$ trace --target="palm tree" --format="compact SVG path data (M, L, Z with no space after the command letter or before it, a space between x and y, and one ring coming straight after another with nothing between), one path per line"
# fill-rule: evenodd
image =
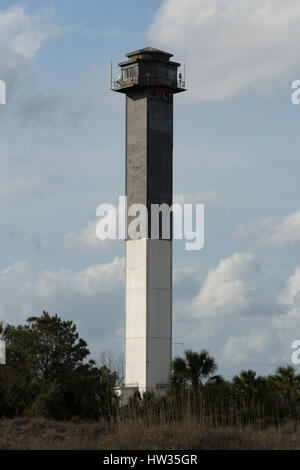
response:
M211 376L207 381L207 385L215 385L226 384L226 381L222 375L213 375L215 376Z
M299 393L300 387L300 377L296 373L295 368L291 366L282 367L282 366L277 368L276 373L273 377L271 377L274 386L280 393L283 399L286 404L288 402Z
M203 380L213 374L217 369L217 365L214 358L209 353L207 350L202 350L198 353L190 349L185 351L184 357L177 356L172 362L171 382L175 385L179 386L186 385L192 385L194 389L198 389L199 385L203 384Z
M245 401L251 401L257 399L263 395L264 385L265 387L265 381L263 377L257 376L255 371L251 370L242 370L239 375L233 376L233 388L236 395L245 403Z

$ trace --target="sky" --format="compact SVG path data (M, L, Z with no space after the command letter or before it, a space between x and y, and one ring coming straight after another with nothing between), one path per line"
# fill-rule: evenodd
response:
M299 145L300 107L291 103L292 82L300 78L300 58L298 50L300 35L300 5L298 0L174 0L143 2L135 1L25 0L21 3L0 0L0 77L7 85L7 104L0 106L0 147L1 155L0 192L0 320L17 325L45 310L75 322L81 335L88 343L93 357L98 360L102 350L111 351L116 357L122 353L124 313L124 243L120 241L100 241L95 237L96 207L103 202L117 204L119 196L124 194L125 164L125 96L109 91L110 60L117 77L118 65L127 52L149 46L173 52L175 60L186 64L186 92L175 96L174 119L174 195L183 202L205 203L205 245L201 251L185 251L184 242L174 241L174 273L173 342L173 354L182 354L185 348L208 349L219 365L218 373L230 378L242 369L253 369L262 374L272 373L276 367L290 363L292 342L300 337L300 240Z

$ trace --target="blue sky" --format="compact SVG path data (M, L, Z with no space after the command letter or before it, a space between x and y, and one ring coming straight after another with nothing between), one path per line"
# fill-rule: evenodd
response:
M252 368L267 374L278 365L290 362L292 340L299 339L300 280L299 255L300 238L299 149L300 107L291 104L291 84L300 74L297 42L299 38L300 8L295 0L289 0L283 5L276 0L253 1L201 0L136 2L110 2L66 0L40 1L2 1L0 9L0 79L7 81L7 104L0 106L1 169L0 180L0 241L2 247L0 265L0 319L10 322L19 322L45 309L75 321L97 359L102 349L114 351L116 356L122 351L124 252L123 242L102 243L94 238L95 210L101 202L116 203L124 190L124 97L109 91L109 64L123 60L125 53L149 45L173 52L176 60L182 61L187 42L187 92L175 97L174 146L174 193L185 201L196 200L205 204L205 248L198 252L185 252L183 242L174 242L174 341L196 349L205 347L217 358L219 373L230 376L243 368ZM183 346L174 345L174 354L183 352Z

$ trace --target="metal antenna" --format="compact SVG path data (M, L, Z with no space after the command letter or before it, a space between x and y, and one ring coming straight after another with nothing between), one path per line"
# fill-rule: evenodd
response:
M187 34L185 34L185 38L184 55L184 81L186 87L186 69L187 53Z

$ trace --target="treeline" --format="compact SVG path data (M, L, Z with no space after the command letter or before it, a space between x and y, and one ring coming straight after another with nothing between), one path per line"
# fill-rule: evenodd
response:
M254 370L243 370L230 381L225 380L221 375L215 375L217 366L212 356L205 349L198 353L188 349L182 357L178 356L173 360L170 381L171 385L166 395L158 399L151 393L147 393L142 399L136 395L127 408L127 415L144 416L147 420L156 421L162 415L164 420L184 420L186 416L192 417L205 424L216 426L234 426L248 424L258 424L263 426L274 425L290 421L298 421L300 417L300 377L292 366L279 367L274 374L266 377L258 376ZM122 412L126 414L126 408Z
M300 377L292 366L279 367L274 375L265 377L257 376L253 370L243 371L229 382L216 373L217 366L213 357L205 350L198 352L187 350L183 357L177 356L171 364L170 387L167 393L159 398L149 391L141 397L138 393L124 406L120 406L119 398L115 395L115 387L120 379L117 372L104 365L98 367L93 360L88 360L89 354L86 342L79 337L75 324L70 321L63 321L56 315L52 316L44 311L42 316L29 318L25 325L14 326L0 324L0 338L6 343L6 365L0 365L0 417L13 418L23 416L36 417L40 416L58 420L98 420L101 416L110 419L142 419L146 422L180 421L190 416L204 423L215 425L232 425L254 423L269 425L300 418Z

